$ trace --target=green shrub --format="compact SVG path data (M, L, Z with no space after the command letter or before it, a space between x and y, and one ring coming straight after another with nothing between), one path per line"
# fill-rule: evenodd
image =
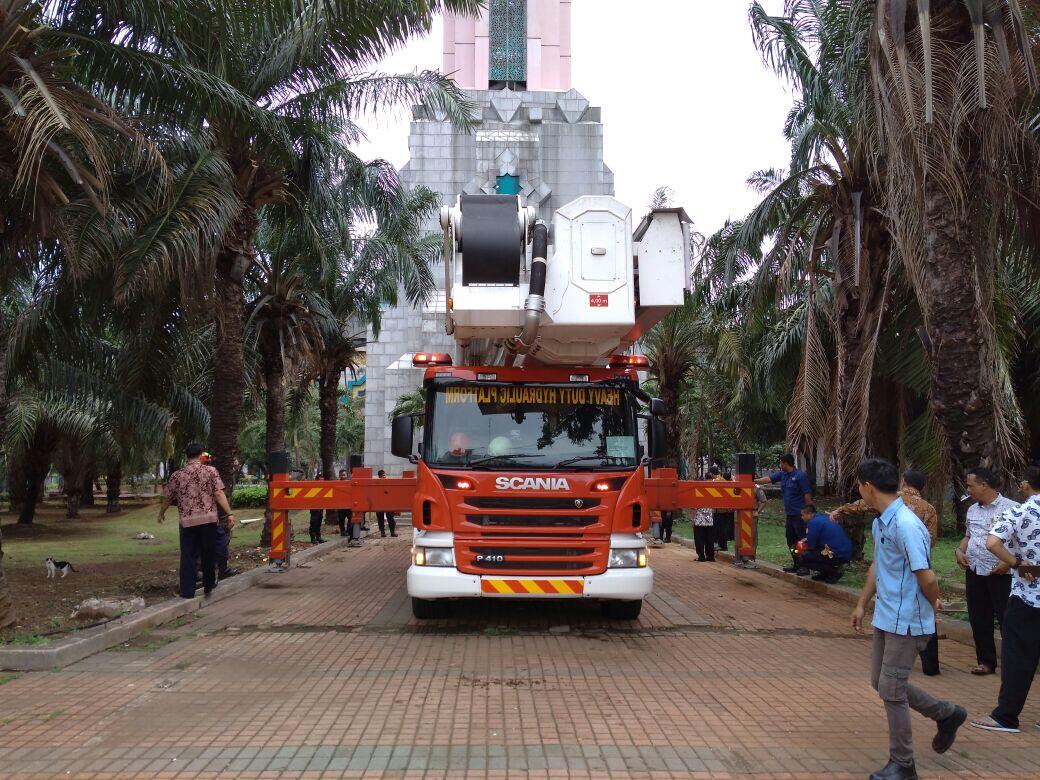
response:
M231 499L232 508L253 507L262 507L266 505L267 495L267 487L264 483L263 485L247 486L236 486Z

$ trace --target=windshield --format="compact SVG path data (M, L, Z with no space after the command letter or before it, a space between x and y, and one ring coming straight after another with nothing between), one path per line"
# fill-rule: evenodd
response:
M637 463L635 414L629 394L616 387L585 385L456 385L430 388L429 425L423 458L431 465L509 470L550 469L561 467L585 469L634 467Z

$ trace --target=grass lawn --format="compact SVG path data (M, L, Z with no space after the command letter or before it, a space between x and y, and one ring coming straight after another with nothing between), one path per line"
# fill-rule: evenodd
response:
M758 559L787 566L791 561L785 535L785 517L779 500L772 499L767 504L759 520ZM963 583L964 574L957 565L954 552L961 539L959 535L954 537L941 535L933 551L933 568L936 572L944 597L951 600L963 600L963 593L951 589L949 585L954 582ZM850 564L840 584L859 589L865 582L866 574L872 560L873 542L868 528L863 561ZM691 522L687 519L675 527L676 532L688 538L692 538ZM819 499L816 503L820 511L829 512L839 504L836 500Z
M102 506L82 509L80 519L66 520L63 503L45 503L39 508L34 523L26 526L16 524L14 514L2 515L4 566L13 592L18 625L0 632L0 642L39 644L60 633L87 625L84 621L71 619L72 610L82 601L93 596L119 598L143 596L148 604L175 597L179 549L177 509L171 507L162 526L156 522L158 503L128 505L124 512L108 515ZM236 527L232 540L231 566L241 569L253 568L265 561L265 552L259 545L263 514L261 509L238 509L236 519L260 518L260 522ZM47 556L71 562L76 570L65 578L47 579L44 562ZM307 513L294 513L295 546L306 536ZM133 537L140 532L152 533L154 540L138 540Z

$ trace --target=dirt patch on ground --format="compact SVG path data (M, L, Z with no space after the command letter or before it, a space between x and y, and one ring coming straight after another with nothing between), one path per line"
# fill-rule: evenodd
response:
M34 636L54 638L69 631L97 624L97 620L73 620L70 615L79 603L92 596L127 598L140 595L150 604L176 597L178 557L150 555L146 557L89 563L75 562L76 571L63 578L48 579L42 560L38 567L13 567L6 570L13 594L18 623L13 627L0 631L0 641L23 641ZM236 550L232 555L232 567L242 570L250 569L266 563L266 555L258 549Z

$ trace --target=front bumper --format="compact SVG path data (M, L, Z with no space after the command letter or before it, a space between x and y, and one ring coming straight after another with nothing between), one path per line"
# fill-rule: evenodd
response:
M407 573L407 588L409 596L430 600L452 598L589 598L615 600L640 600L651 594L654 576L651 568L611 569L601 574L582 577L491 577L461 573L457 569L411 565ZM580 590L569 583L581 584ZM497 587L487 587L493 580Z

